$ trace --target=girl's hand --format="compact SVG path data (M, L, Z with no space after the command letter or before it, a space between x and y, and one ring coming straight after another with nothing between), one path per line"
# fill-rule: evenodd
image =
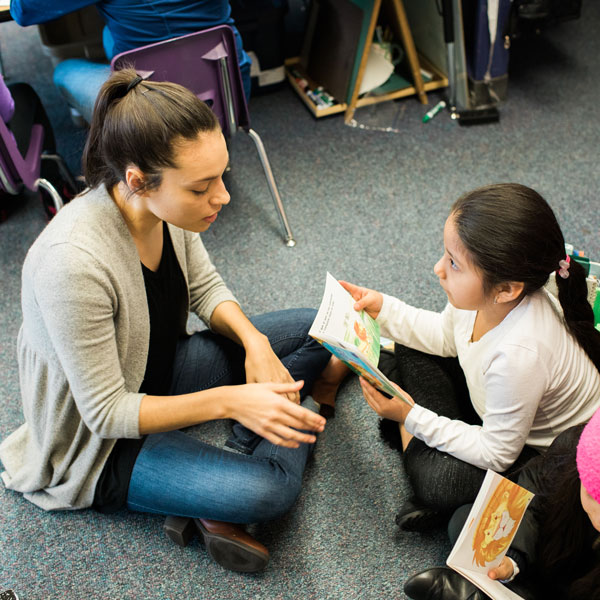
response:
M355 311L365 310L366 313L374 319L376 319L382 307L383 301L383 297L381 293L367 288L357 286L348 282L339 280L339 282L351 295L356 302L353 307Z
M362 377L359 378L364 397L369 405L379 416L396 421L403 424L409 413L412 407L396 397L388 398L382 394ZM398 386L395 383L394 386L414 405L412 398Z
M514 569L512 561L507 557L505 556L500 564L495 568L488 570L488 577L495 580L507 580L511 578L513 574Z
M304 382L299 381L292 383L255 383L225 388L228 392L225 402L226 408L226 416L236 420L274 444L290 448L297 448L302 443L314 443L317 438L313 435L296 429L318 432L323 431L326 422L324 418L303 407L288 401L286 396L292 394L298 394Z
M268 340L265 336L261 336L253 341L245 347L246 352L245 369L247 383L295 383L293 378L274 352ZM283 395L296 404L300 404L300 395L297 390Z

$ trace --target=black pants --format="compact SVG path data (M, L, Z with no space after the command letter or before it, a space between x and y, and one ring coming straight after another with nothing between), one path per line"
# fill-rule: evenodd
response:
M441 416L459 420L474 425L481 425L482 421L473 408L464 375L457 359L430 355L396 344L393 368L386 374L410 394L417 404L429 409ZM414 437L403 453L404 466L416 500L420 504L449 513L461 505L473 502L485 477L486 471L433 448ZM529 459L538 454L535 450L526 446L516 461L504 474L509 474L524 464Z

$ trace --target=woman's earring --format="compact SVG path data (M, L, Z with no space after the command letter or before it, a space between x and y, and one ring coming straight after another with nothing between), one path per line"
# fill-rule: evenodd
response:
M493 304L497 304L497 299L498 301L497 295L494 299Z

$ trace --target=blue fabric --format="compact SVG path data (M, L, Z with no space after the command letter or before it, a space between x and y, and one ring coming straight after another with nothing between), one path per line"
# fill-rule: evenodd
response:
M22 26L43 23L90 5L95 5L105 21L112 38L107 56L111 58L118 53L155 42L164 40L223 24L234 25L228 0L103 0L96 2L89 0L54 0L50 3L46 0L12 0L10 7L12 18Z
M301 489L302 476L312 445L302 444L296 449L284 448L271 443L238 424L229 445L239 445L246 454L238 454L209 445L180 431L148 435L135 463L129 487L127 505L130 510L161 514L214 519L239 523L259 522L278 518L290 509ZM245 383L244 354L242 347L208 330L195 334L179 344L175 361L172 394L181 394L219 386ZM307 335L316 313L311 309L292 309L259 316L251 319L255 326L268 336L274 350L295 379L304 379L305 384L301 392L304 406L315 411L317 406L308 395L316 379L329 360L330 354Z
M81 114L86 121L90 124L96 98L102 85L108 78L111 72L110 65L102 63L93 62L85 59L74 58L65 60L58 64L53 73L54 82L67 104Z
M86 0L11 0L10 10L13 19L22 26L44 23L94 3L106 22L103 37L104 50L109 59L124 51L224 24L232 26L235 35L238 57L246 98L249 99L251 86L250 71L251 60L242 47L242 41L230 15L231 9L227 0L105 0L98 2ZM54 79L70 106L80 112L89 123L97 94L103 82L110 74L110 70L104 70L104 79L100 79L101 71L96 63L81 59L71 59L79 62L64 61L55 70Z

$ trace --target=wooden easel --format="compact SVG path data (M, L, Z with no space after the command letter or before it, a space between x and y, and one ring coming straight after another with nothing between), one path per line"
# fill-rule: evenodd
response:
M318 117L344 112L344 119L347 124L353 119L356 108L398 98L416 95L422 104L427 104L426 92L448 86L448 78L438 69L417 52L402 0L372 0L372 4L362 10L371 10L365 42L360 52L360 61L356 77L351 86L352 91L348 102L342 102L326 108L318 108L298 84L291 71L299 68L299 59L291 59L286 62L288 79L294 88L314 115ZM414 84L380 94L358 97L372 44L373 37L381 13L387 25L391 27L396 38L403 46ZM421 66L433 74L432 81L424 82L421 73ZM317 87L320 82L313 82L307 77L310 87ZM369 5L368 1L363 4Z

